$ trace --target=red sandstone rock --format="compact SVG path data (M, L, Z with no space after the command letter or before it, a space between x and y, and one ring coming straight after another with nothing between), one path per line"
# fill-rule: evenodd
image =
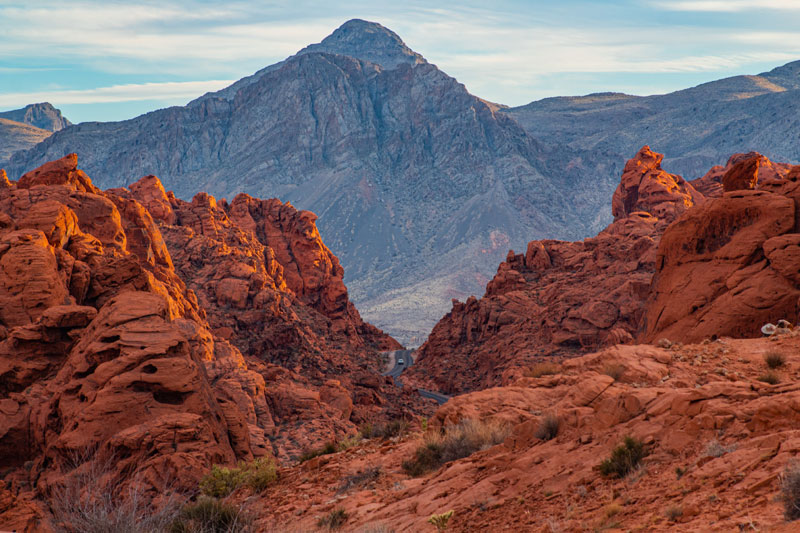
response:
M702 177L691 181L690 184L693 186L707 198L723 196L723 177L736 166L747 161L751 161L751 167L756 166L757 174L744 179L747 183L752 182L757 186L758 181L769 182L774 180L789 179L789 174L795 169L793 175L797 175L800 169L789 164L772 162L764 156L755 152L741 153L731 156L724 167L718 165L713 167ZM735 178L733 173L728 180ZM755 164L753 160L759 161ZM740 169L744 168L743 164Z
M507 260L499 266L497 275L489 283L483 298L454 303L453 310L436 325L410 371L413 381L425 387L449 393L505 384L521 376L526 367L547 356L572 354L622 342L631 342L637 333L655 266L657 241L666 226L695 203L703 203L702 195L680 177L666 172L659 166L663 157L644 146L628 164L613 198L615 221L596 237L573 243L549 240L530 242L524 256L510 252Z

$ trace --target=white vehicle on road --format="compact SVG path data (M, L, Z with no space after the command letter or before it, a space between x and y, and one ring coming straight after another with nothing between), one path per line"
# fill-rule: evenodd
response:
M405 364L404 359L400 358L402 359L398 359L397 362L398 365L403 365Z

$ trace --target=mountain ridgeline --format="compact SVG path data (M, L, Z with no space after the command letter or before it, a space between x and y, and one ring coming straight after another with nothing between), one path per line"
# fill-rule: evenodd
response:
M318 214L320 233L342 262L351 296L364 316L405 343L418 343L450 306L450 300L480 293L506 252L537 238L579 239L594 234L612 219L608 204L624 162L645 141L668 154L667 164L697 178L711 164L723 163L730 153L756 150L784 161L798 161L800 146L787 132L797 130L798 67L789 65L764 76L733 78L665 96L643 98L614 94L546 100L518 108L506 108L473 96L459 83L405 45L396 34L376 23L352 19L323 40L220 91L206 94L183 107L166 108L124 122L79 124L56 133L32 149L14 154L8 166L11 177L70 152L77 152L89 174L100 177L102 187L127 186L145 174L155 174L182 199L202 190L229 199L239 192L278 198Z

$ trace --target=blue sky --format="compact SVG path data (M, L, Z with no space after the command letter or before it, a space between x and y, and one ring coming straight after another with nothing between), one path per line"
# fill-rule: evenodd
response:
M324 38L347 19L362 18L382 23L399 34L409 46L466 85L473 94L502 104L519 105L544 97L610 91L644 94L662 93L737 74L755 74L800 58L800 0L693 0L532 1L512 0L436 2L370 0L333 2L285 1L222 2L197 0L125 1L63 0L0 0L3 34L0 38L0 110L14 109L36 101L50 101L75 122L94 120L121 120L168 105L181 105L209 90L215 90Z

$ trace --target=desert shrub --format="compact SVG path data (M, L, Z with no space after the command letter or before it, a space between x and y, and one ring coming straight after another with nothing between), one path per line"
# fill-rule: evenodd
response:
M715 438L707 444L703 452L704 456L709 457L713 457L717 458L736 450L736 444L727 447L718 442Z
M535 363L523 373L524 377L538 378L547 375L553 375L561 372L561 366L558 364L550 362Z
M781 476L781 498L783 502L785 518L790 521L800 519L800 462L793 462L787 466Z
M387 439L400 436L404 434L408 431L408 422L403 419L395 419L384 423L367 423L361 426L360 431L360 435L366 439L376 438Z
M647 450L641 440L635 438L630 436L626 436L621 444L613 449L610 457L599 464L599 471L605 476L613 476L624 477L638 466L647 454Z
M450 510L446 512L441 514L435 514L429 517L428 522L436 527L438 533L444 532L447 528L448 523L454 514L454 510Z
M779 352L773 351L769 351L764 354L764 360L769 369L776 369L780 367L784 366L786 359L785 355Z
M329 530L336 530L341 528L346 522L349 516L347 512L341 507L331 511L329 514L324 516L317 521L317 526L321 528L325 528Z
M758 380L767 383L771 385L775 385L780 383L780 377L775 371L769 371L758 377Z
M379 466L375 466L345 477L340 486L339 492L344 492L353 488L367 485L377 480L382 475L382 468Z
M218 465L214 465L209 473L201 479L199 486L202 493L208 496L219 498L227 496L241 486L247 486L257 492L262 491L277 480L278 475L276 466L272 458L262 457L249 463L240 462L237 467L225 467Z
M169 533L239 533L249 531L253 521L243 513L239 508L214 498L201 496L195 503L187 504L181 510L178 516L172 523L168 529Z
M362 438L360 434L358 434L348 437L336 443L336 451L344 451L351 448L357 446L361 442Z
M609 363L604 366L603 371L604 374L611 377L616 381L620 379L624 373L626 369L624 365L617 363Z
M301 455L298 460L301 463L305 462L314 458L325 455L336 453L339 451L338 447L338 443L334 441L329 441L321 447L305 451Z
M683 509L679 506L671 506L666 509L665 514L666 517L669 521L674 522L680 518L683 514Z
M423 444L417 449L411 459L404 461L402 465L407 474L415 477L435 469L445 463L466 457L476 452L503 442L509 433L508 427L495 421L484 421L468 419L446 428L444 433L428 432L425 436Z
M536 438L547 441L553 439L558 435L560 427L560 419L554 414L550 413L545 415L541 421L534 435Z
M373 525L367 525L357 533L395 533L395 530L384 524L371 524Z
M55 531L62 533L106 533L112 531L122 533L162 533L177 515L184 500L182 496L170 489L169 482L156 503L146 491L147 485L139 479L137 462L131 466L126 479L118 474L119 460L114 454L98 453L93 449L74 454L67 462L71 470L65 477L63 482L53 488L49 501L53 514Z

